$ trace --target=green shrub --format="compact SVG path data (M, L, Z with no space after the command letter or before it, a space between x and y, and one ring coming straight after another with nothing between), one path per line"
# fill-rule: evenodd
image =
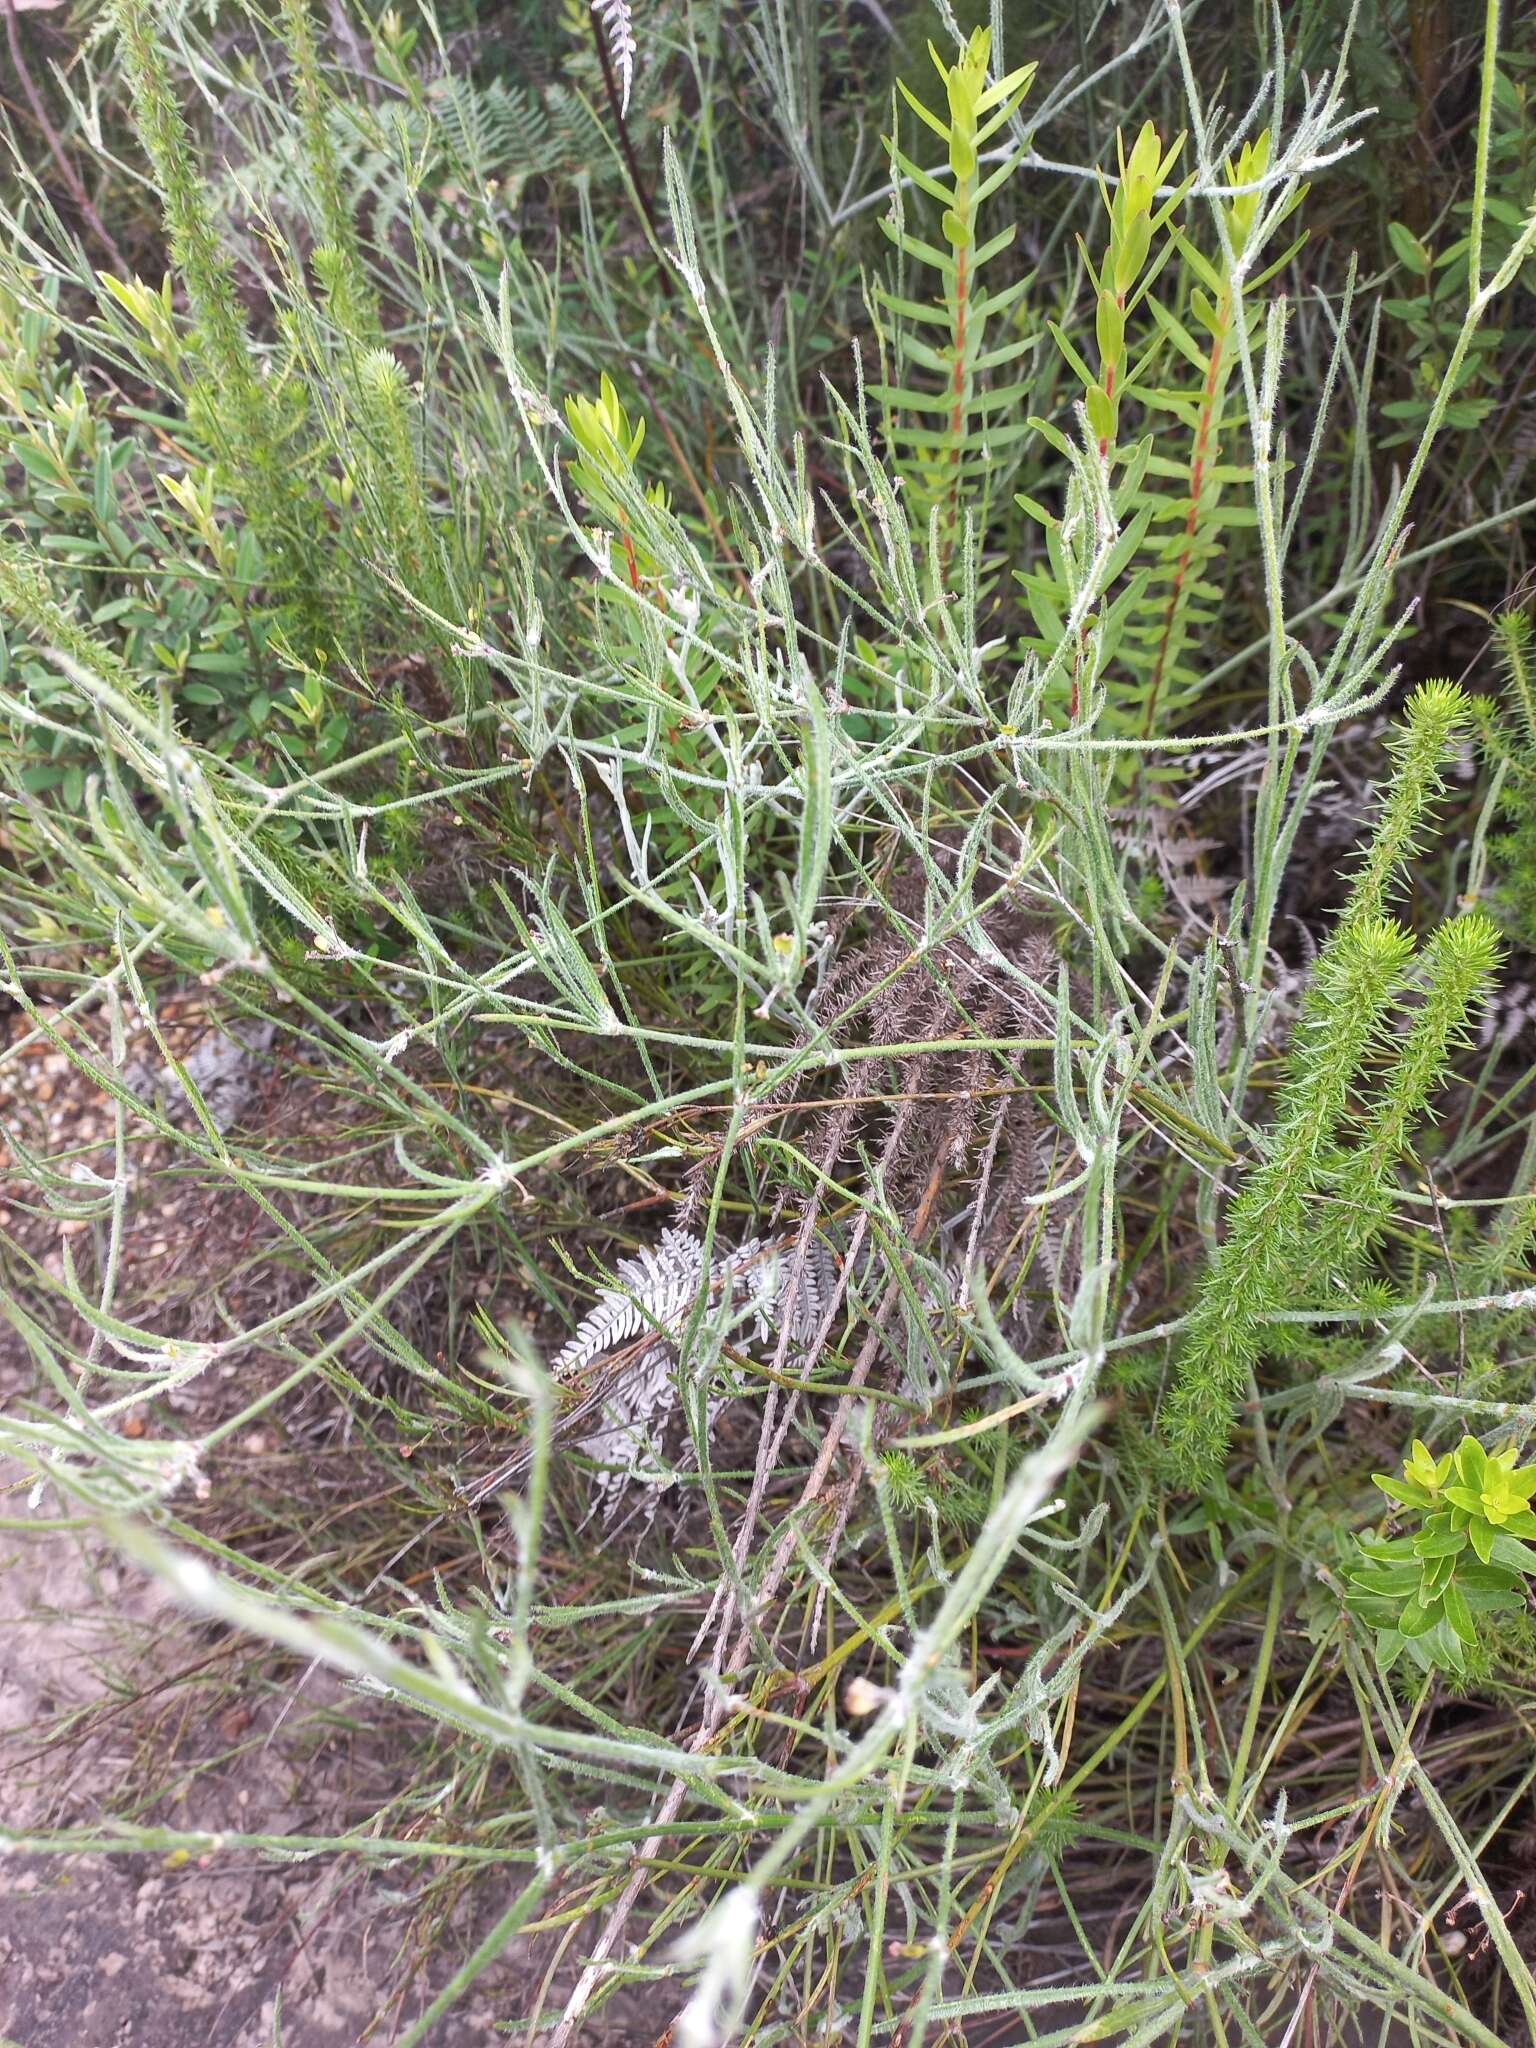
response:
M490 1970L507 2018L573 2048L621 1994L656 1996L680 2040L901 2040L1024 2028L1046 2038L1354 2041L1385 2027L1499 2048L1536 2017L1536 1984L1500 1908L1527 1771L1521 1474L1536 1140L1519 1056L1470 1044L1500 974L1525 971L1530 666L1486 457L1536 237L1503 136L1518 65L1489 9L1477 122L1445 150L1456 264L1428 262L1435 302L1399 318L1338 255L1354 191L1380 185L1388 146L1352 113L1347 23L1323 0L1297 21L1309 71L1229 8L1104 15L943 27L930 57L883 8L657 6L340 19L343 62L299 0L270 20L117 1L112 26L38 102L142 276L117 271L15 153L0 266L0 397L11 498L0 548L4 1073L38 1057L100 1112L86 1139L9 1095L1 1305L37 1382L0 1431L55 1519L104 1533L281 1687L314 1660L349 1680L336 1721L385 1748L377 1806L319 1820L302 1853L385 1863L428 1957L477 1928L398 2043L415 2048ZM1420 580L1450 558L1500 627L1512 703L1473 762L1466 693L1404 676L1464 665ZM205 1836L143 1783L46 1849L285 1855L290 1838ZM1355 1540L1367 1470L1415 1436L1459 1445L1445 1469L1415 1452L1397 1498L1423 1527ZM1479 1899L1498 1982L1430 1942L1462 1892ZM1234 115L1208 96L1231 62L1273 69ZM501 1953L519 1931L558 1947L547 1984ZM177 1240L135 1235L169 1191Z

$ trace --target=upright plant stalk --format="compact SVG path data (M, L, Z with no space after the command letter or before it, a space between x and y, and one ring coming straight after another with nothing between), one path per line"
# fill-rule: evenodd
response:
M1410 1147L1414 1131L1449 1072L1452 1055L1465 1040L1467 1028L1486 1002L1501 949L1493 920L1479 913L1451 920L1432 934L1423 954L1426 980L1422 1003L1389 1068L1358 1143L1342 1159L1326 1186L1329 1199L1306 1266L1297 1276L1299 1294L1352 1276L1390 1219L1396 1192L1394 1168Z
M378 343L383 331L378 301L364 271L352 209L347 202L328 115L333 101L322 76L308 0L280 0L279 25L293 65L295 95L301 122L307 171L314 182L316 209L326 245L334 252L329 295L347 336L365 346Z
M1182 134L1165 151L1155 125L1145 122L1127 158L1122 137L1117 137L1119 175L1112 194L1100 173L1100 186L1109 222L1105 252L1096 270L1080 237L1078 244L1094 290L1097 376L1088 373L1081 358L1060 328L1052 327L1059 346L1083 381L1085 411L1102 460L1109 463L1118 444L1122 404L1136 390L1138 367L1132 364L1128 341L1128 317L1143 300L1171 250L1166 243L1153 255L1157 235L1169 224L1183 199L1183 187L1158 208L1156 199L1183 148Z
M419 408L408 389L405 370L388 348L367 351L348 380L361 499L376 558L438 619L455 622L458 605L433 521L424 482L418 418ZM451 653L457 651L439 626L433 633ZM459 660L461 686L468 687L471 670Z
M160 34L148 0L116 0L116 17L138 133L148 155L162 203L173 260L184 281L195 322L194 341L201 368L191 397L197 423L224 460L273 569L310 634L322 645L328 636L318 589L315 537L305 540L302 496L294 475L291 436L295 421L284 418L274 389L257 376L236 291L233 264L219 237L188 129L175 96Z
M1189 458L1171 465L1159 450L1152 458L1145 498L1156 522L1172 522L1174 531L1158 538L1148 592L1162 601L1129 626L1124 643L1126 665L1139 671L1138 736L1150 740L1199 687L1201 678L1184 663L1193 627L1214 620L1222 591L1210 581L1230 528L1253 522L1252 509L1236 511L1222 503L1224 485L1247 473L1222 460L1232 427L1226 400L1237 359L1235 324L1241 317L1251 335L1263 317L1262 306L1246 307L1241 293L1257 289L1296 252L1296 242L1258 276L1246 275L1261 230L1266 237L1302 202L1305 186L1263 218L1261 185L1270 165L1272 143L1266 129L1224 166L1231 197L1220 203L1220 249L1212 259L1202 254L1185 228L1173 233L1181 265L1192 277L1186 322L1153 295L1149 304L1170 352L1171 374L1145 395L1149 408L1169 414L1189 432ZM1193 390L1171 373L1182 366L1196 378ZM1158 485L1169 474L1182 488L1174 494Z
M1402 987L1413 949L1409 936L1390 920L1373 919L1342 926L1321 958L1291 1056L1270 1156L1252 1171L1230 1213L1227 1236L1202 1283L1161 1425L1178 1476L1191 1485L1214 1476L1225 1459L1236 1409L1261 1353L1266 1316L1289 1304L1295 1265L1310 1228L1313 1199L1360 1070L1378 1045L1386 1018Z
M1145 397L1140 380L1152 349L1133 359L1130 324L1171 251L1171 240L1158 241L1182 203L1184 186L1157 204L1159 194L1182 149L1182 135L1165 149L1156 127L1145 122L1127 156L1122 136L1116 138L1118 173L1113 193L1100 173L1100 189L1109 223L1105 249L1096 267L1080 236L1079 249L1094 293L1094 368L1060 324L1049 323L1057 348L1081 387L1083 413L1098 459L1099 524L1112 518L1121 534L1124 559L1115 574L1129 568L1142 545L1151 512L1134 507L1134 486L1148 456L1144 447L1120 479L1122 410L1128 400ZM1075 609L1061 546L1068 517L1058 518L1022 492L1015 502L1045 530L1048 562L1042 568L1014 571L1027 593L1041 636L1030 644L1049 660L1055 660L1063 622ZM1088 620L1080 620L1070 650L1069 718L1076 723L1084 708L1083 678ZM1131 578L1123 594L1122 620L1132 612L1144 576ZM1048 430L1060 453L1070 452L1062 436ZM1117 646L1123 624L1106 643Z
M1470 916L1442 929L1430 946L1425 1002L1406 1042L1394 1056L1357 1151L1343 1152L1339 1134L1366 1061L1384 1048L1382 1032L1414 958L1412 940L1383 911L1441 783L1441 763L1467 707L1464 695L1450 683L1427 683L1414 692L1392 749L1393 771L1381 816L1338 922L1322 950L1286 1066L1274 1138L1231 1206L1227 1235L1201 1283L1160 1425L1175 1476L1192 1485L1213 1477L1225 1458L1237 1406L1262 1353L1266 1317L1292 1303L1323 1257L1358 1259L1391 1212L1394 1167L1465 1023L1487 986L1498 952L1490 920ZM1337 1199L1319 1249L1317 1214L1330 1193Z
M877 302L905 323L896 331L896 350L905 368L938 377L937 391L881 382L870 393L887 407L887 429L919 514L936 523L939 573L947 572L973 497L977 532L985 527L987 490L996 457L1028 430L1021 413L1025 394L1019 386L983 390L984 375L1016 361L1032 344L1027 337L985 349L988 324L1016 307L1026 286L1023 278L996 292L982 288L982 273L1014 240L1014 223L984 241L979 239L980 211L1019 166L1020 152L1012 151L984 175L980 154L1022 103L1037 68L1027 64L988 85L991 31L978 28L951 65L929 44L930 56L945 91L946 113L938 116L900 79L897 85L906 103L945 148L947 181L922 169L888 136L885 144L895 170L940 206L945 249L909 233L900 217L882 220L883 229L902 252L939 277L940 302L928 306L881 288ZM938 326L946 336L937 348L912 329ZM908 415L937 423L915 426Z
M622 95L615 79L612 60L596 4L588 10L592 36L604 84L605 93L614 123L633 201L648 239L659 260L655 274L664 298L670 300L674 294L673 283L664 257L665 247L651 198L642 179L627 121L631 74L627 70ZM627 33L628 9L609 8L608 12L625 20Z
M1379 917L1405 866L1416 850L1417 837L1443 787L1443 766L1458 729L1465 725L1468 707L1464 692L1449 682L1428 682L1418 687L1410 699L1403 722L1388 740L1392 766L1383 809L1341 915L1342 926Z

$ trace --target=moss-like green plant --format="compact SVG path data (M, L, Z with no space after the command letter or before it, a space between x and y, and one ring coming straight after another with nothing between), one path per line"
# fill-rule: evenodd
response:
M1360 1264L1391 1215L1396 1197L1396 1168L1469 1020L1485 998L1498 955L1496 931L1481 914L1458 919L1437 930L1422 957L1420 1006L1405 1036L1388 1041L1384 1030L1408 984L1415 953L1410 935L1383 913L1440 784L1442 760L1467 708L1462 692L1445 682L1416 689L1394 741L1392 774L1382 812L1337 924L1321 954L1288 1058L1267 1155L1253 1167L1231 1207L1226 1237L1201 1283L1160 1425L1176 1477L1195 1485L1218 1470L1228 1447L1235 1411L1264 1351L1266 1320ZM1380 1068L1358 1140L1346 1147L1344 1126L1374 1057Z
M1536 944L1536 624L1524 608L1507 611L1493 621L1495 651L1505 688L1503 715L1490 709L1484 725L1487 748L1500 772L1499 816L1501 828L1489 848L1498 874L1498 904L1511 931L1526 945Z
M258 375L236 289L233 262L219 235L191 136L176 99L161 34L149 0L116 0L116 21L138 129L160 196L173 259L193 312L192 353L197 365L188 403L194 425L226 469L262 546L268 574L295 609L297 627L314 645L323 646L330 636L319 581L322 538L295 467L306 407L296 385Z
M1402 989L1413 951L1410 936L1393 921L1377 918L1349 921L1321 957L1291 1051L1268 1156L1252 1170L1231 1210L1226 1239L1203 1280L1162 1423L1179 1475L1194 1484L1218 1469L1226 1453L1236 1407L1261 1356L1266 1315L1290 1303L1296 1262L1310 1236L1318 1187L1362 1066L1382 1042L1382 1029Z
M1390 1220L1395 1196L1394 1167L1409 1151L1415 1127L1426 1113L1433 1093L1448 1076L1453 1055L1465 1041L1467 1024L1485 1001L1501 953L1497 930L1490 917L1475 913L1449 921L1432 934L1423 952L1424 979L1420 1003L1405 1036L1397 1042L1389 1072L1371 1102L1353 1148L1342 1151L1324 1183L1329 1199L1315 1222L1300 1293L1320 1293L1355 1275Z
M1529 1504L1536 1491L1536 1465L1518 1467L1514 1445L1491 1454L1468 1435L1453 1452L1437 1458L1417 1439L1399 1477L1374 1474L1375 1483L1392 1501L1418 1518L1421 1526L1410 1537L1359 1537L1356 1558L1346 1569L1346 1604L1374 1633L1379 1664L1389 1670L1405 1653L1426 1672L1437 1667L1460 1673L1477 1641L1478 1615L1518 1612L1524 1606L1522 1580L1536 1574L1536 1549L1523 1539L1536 1536L1536 1517Z
M325 248L332 252L330 291L346 335L377 340L383 329L377 299L365 274L352 210L345 196L340 168L328 118L332 100L322 77L308 0L280 0L278 24L293 63L295 98L301 122L305 159Z
M357 477L375 551L409 590L439 616L451 616L455 602L428 503L420 445L419 407L409 388L405 369L390 350L381 348L368 351L357 363L350 383L356 434L352 444L359 458Z
M30 637L65 654L76 663L102 677L132 701L142 701L145 695L140 681L115 652L99 636L80 624L58 601L50 585L45 566L8 541L0 537L0 618L18 624Z

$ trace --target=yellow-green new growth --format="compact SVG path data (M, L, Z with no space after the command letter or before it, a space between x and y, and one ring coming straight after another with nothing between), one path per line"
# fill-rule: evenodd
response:
M600 484L626 472L632 467L645 436L645 418L639 418L632 429L611 377L605 371L602 375L596 399L575 393L565 399L566 417L588 468L594 470Z
M639 490L634 466L645 437L646 423L642 415L632 424L610 376L603 372L596 398L574 393L565 399L565 414L579 451L571 473L594 509L616 527L623 547L631 587L639 588L643 576L656 574L656 565L634 539L625 500ZM643 491L645 502L664 512L668 502L665 487L657 481Z
M1517 1449L1512 1443L1490 1454L1474 1438L1466 1437L1455 1453L1447 1453L1436 1459L1422 1440L1414 1439L1399 1482L1377 1473L1373 1481L1397 1503L1422 1508L1448 1504L1454 1521L1465 1527L1478 1515L1497 1527L1507 1527L1517 1535L1536 1535L1536 1517L1528 1506L1536 1492L1536 1465L1519 1468Z
M1018 68L988 86L987 73L991 47L991 30L977 28L953 64L946 64L930 40L926 48L944 87L949 116L947 123L934 115L900 79L896 85L909 106L945 143L951 175L961 187L976 177L980 149L998 132L1023 98L1037 70L1033 63ZM903 156L890 137L885 145L902 171L935 197L950 198L929 176ZM956 246L967 246L970 225L963 202L946 215L943 225L946 236Z
M1154 238L1171 220L1187 191L1187 183L1168 196L1161 208L1155 202L1184 146L1182 134L1165 149L1156 127L1149 121L1143 124L1127 156L1122 137L1117 136L1118 181L1112 194L1100 172L1100 188L1109 220L1107 245L1097 271L1080 239L1083 258L1096 293L1095 334L1099 363L1097 377L1091 376L1057 329L1057 340L1084 382L1084 403L1089 425L1106 458L1117 444L1121 404L1134 388L1136 371L1130 366L1126 320L1150 288L1172 245L1167 245L1151 261Z
M1375 1632L1378 1661L1386 1670L1406 1651L1421 1668L1463 1670L1480 1637L1477 1616L1517 1611L1524 1605L1520 1579L1536 1572L1536 1551L1524 1539L1536 1535L1530 1501L1536 1494L1536 1465L1520 1468L1513 1443L1489 1454L1475 1437L1465 1436L1455 1450L1438 1458L1417 1438L1398 1478L1374 1473L1374 1482L1397 1506L1423 1518L1416 1534L1394 1538L1362 1536L1345 1571L1347 1607Z

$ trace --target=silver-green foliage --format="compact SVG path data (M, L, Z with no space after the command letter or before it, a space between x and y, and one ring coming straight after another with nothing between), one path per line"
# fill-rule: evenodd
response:
M186 255L186 302L121 280L110 323L69 294L71 337L179 405L178 353L228 368L233 402L208 428L220 518L286 535L295 496L327 521L311 562L363 594L335 610L329 662L275 632L262 650L280 701L358 706L332 753L230 748L65 562L15 547L0 557L0 606L25 655L0 685L11 864L0 960L18 1021L6 1060L57 1051L109 1105L109 1172L17 1150L38 1216L70 1225L51 1265L23 1250L3 1310L38 1368L41 1398L0 1433L63 1514L85 1517L197 1611L343 1674L429 1738L398 1803L319 1842L351 1858L483 1868L503 1891L495 1936L590 1911L557 2038L576 2042L604 1996L638 1971L670 1976L697 2035L981 2027L1260 2040L1300 1994L1344 2037L1360 2020L1500 2048L1474 1997L1297 1869L1315 1822L1287 1815L1276 1662L1302 1576L1333 1544L1300 1413L1351 1400L1454 1404L1438 1380L1385 1379L1383 1234L1409 1201L1399 1168L1492 969L1492 939L1475 911L1441 924L1418 950L1388 915L1460 706L1443 687L1414 698L1366 861L1318 966L1265 1147L1248 1130L1283 888L1338 735L1390 689L1405 527L1452 399L1436 402L1370 537L1321 563L1299 543L1301 511L1332 482L1328 408L1281 446L1289 308L1234 309L1224 409L1246 448L1221 497L1249 511L1264 637L1205 666L1185 612L1193 721L1175 749L1114 715L1158 575L1148 477L1195 498L1185 412L1165 476L1087 398L1124 343L1109 319L1082 403L1007 447L1052 476L1037 646L1011 645L984 607L997 542L979 516L1006 464L981 470L985 353L956 352L947 263L926 260L939 360L904 355L917 396L959 367L972 422L954 444L894 466L867 395L832 393L821 447L808 448L791 376L753 351L752 300L725 266L740 237L719 131L674 140L663 164L678 310L640 320L595 214L559 273L508 246L482 279L404 178L384 234L285 250L260 272L279 316L260 345L229 302L149 52L135 47ZM948 1187L920 1244L874 1169L830 1180L785 1104L855 1096L900 1115L902 1048L835 1029L822 997L854 916L878 916L938 987L957 952L1018 1003L988 1035L957 1007L951 1051L974 1065L976 1103L1027 1091L1050 1138L1019 1225L1054 1246L1056 1285L1017 1304L970 1258L970 1301L936 1320L923 1275L949 1249L968 1257L976 1187ZM553 1356L590 1306L587 1263L560 1259L576 1218L640 1268L683 1181L698 1191L697 1253L667 1300L670 1388L689 1439L687 1542L641 1557L562 1542L561 1496L592 1497L561 1445L558 1396L522 1323L463 1314L457 1259L504 1278ZM465 1574L418 1573L390 1537L361 1578L299 1526L292 1551L218 1542L191 1506L249 1431L302 1394L378 1445L415 1542L447 1515ZM1195 959L1134 891L1112 813L1126 755L1247 748L1257 779L1242 901ZM122 1023L177 984L275 1029L285 1067L344 1128L222 1128L183 1061L180 1118L126 1069ZM193 1339L124 1258L135 1167L157 1145L189 1186L248 1219L284 1282L253 1310L220 1295ZM1203 1530L1222 1569L1187 1570L1129 1465L1094 1443L1108 1373L1157 1355L1182 1347L1165 1425L1181 1477L1207 1478L1251 1397L1274 1470L1206 1485ZM822 1355L728 1357L710 1286L726 1247L795 1227L817 1201L847 1235ZM1382 1792L1351 1807L1432 1929L1438 1884L1398 1857L1388 1801L1411 1784L1460 1884L1480 1882L1468 1840L1334 1602L1283 1675L1295 1699L1336 1683L1395 1760ZM1148 1325L1132 1262L1218 1169L1255 1155L1186 1323ZM1051 1898L1073 1894L1072 1836L1145 1857L1146 1894L1096 1928L1075 1915L1054 1983L1029 1958ZM1259 204L1277 208L1347 144L1334 77L1293 106L1277 82ZM1272 1325L1313 1311L1355 1348L1328 1388L1248 1383ZM61 1833L45 1846L292 1853L292 1845L133 1824ZM1188 81L1190 195L1228 209L1237 148ZM988 923L999 902L1061 935L1061 974L1028 990ZM411 653L465 685L425 711L378 676L380 613ZM707 1422L722 1388L763 1404L751 1471L723 1470ZM1205 1711L1228 1664L1231 1618L1257 1646L1241 1726ZM281 471L267 401L302 376L308 463ZM477 1449L498 1439L517 1457L496 1522L470 1511ZM66 719L37 676L66 697L77 801L25 780ZM193 430L143 455L146 478L204 483ZM1536 239L1526 232L1471 293L1461 351ZM941 1516L926 1461L966 1458L967 1514ZM1202 729L1197 707L1216 682L1241 683L1242 729ZM1004 103L982 59L945 147ZM1533 1985L1484 1885L1491 1936L1523 2006ZM491 1939L455 1975L412 2044L497 1954ZM1156 13L1145 40L1183 64L1182 15ZM39 298L37 243L15 238L14 287ZM1326 360L1328 389L1360 382L1344 329ZM318 104L295 97L290 139L314 152ZM216 1388L181 1435L169 1399ZM433 833L436 865L387 858ZM1125 1821L1125 1783L1157 1788Z

